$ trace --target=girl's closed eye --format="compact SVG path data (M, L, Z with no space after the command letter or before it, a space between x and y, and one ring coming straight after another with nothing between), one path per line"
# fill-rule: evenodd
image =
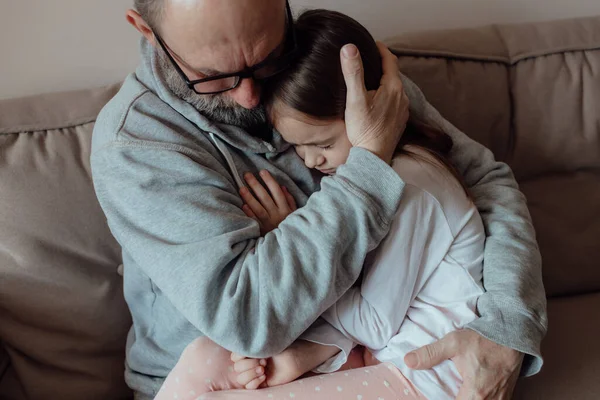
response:
M324 150L328 150L333 148L333 146L331 143L330 145L316 146L319 148Z

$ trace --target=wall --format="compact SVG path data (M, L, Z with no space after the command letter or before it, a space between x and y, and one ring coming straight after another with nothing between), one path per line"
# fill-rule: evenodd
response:
M124 13L132 0L0 0L0 99L52 91L76 89L97 86L122 80L137 65L137 48L138 34L125 22ZM592 15L600 15L600 1L595 0L290 0L294 10L313 7L337 9L354 17L367 26L376 37L381 39L404 31L474 26L492 23L520 22Z

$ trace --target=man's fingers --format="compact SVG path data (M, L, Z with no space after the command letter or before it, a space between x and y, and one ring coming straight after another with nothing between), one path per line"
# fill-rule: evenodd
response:
M429 345L424 346L407 354L404 359L407 366L413 369L429 369L453 357L457 354L457 345L450 333L443 338Z
M341 50L341 65L347 89L347 106L352 104L364 107L367 101L366 94L366 90L364 80L364 71L361 57L357 47L352 44L346 44Z
M471 385L472 381L463 381L463 383L460 388L456 398L456 400L473 400L477 398L475 396L477 392L473 386Z
M402 111L404 111L402 115L403 115L403 119L404 125L406 125L408 121L410 116L409 107L409 101L408 97L404 91L403 91L401 104L405 105Z
M399 79L398 68L398 58L390 51L386 45L381 42L377 42L377 46L379 50L380 54L382 58L382 68L384 77L389 76L393 76Z

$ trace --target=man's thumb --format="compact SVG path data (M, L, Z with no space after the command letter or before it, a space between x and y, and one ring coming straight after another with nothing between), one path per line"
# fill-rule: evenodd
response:
M341 50L341 65L347 89L347 105L352 104L366 104L366 90L364 80L364 71L361 57L357 47L352 44L346 44Z
M431 344L422 347L407 354L404 359L405 362L408 367L414 369L429 369L454 356L456 350L449 345L446 337Z

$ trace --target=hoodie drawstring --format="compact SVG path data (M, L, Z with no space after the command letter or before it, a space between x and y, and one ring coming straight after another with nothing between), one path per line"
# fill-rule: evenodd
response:
M209 132L211 138L217 148L222 154L224 157L237 184L239 189L246 186L240 176L234 163L231 155L227 149L213 133Z

